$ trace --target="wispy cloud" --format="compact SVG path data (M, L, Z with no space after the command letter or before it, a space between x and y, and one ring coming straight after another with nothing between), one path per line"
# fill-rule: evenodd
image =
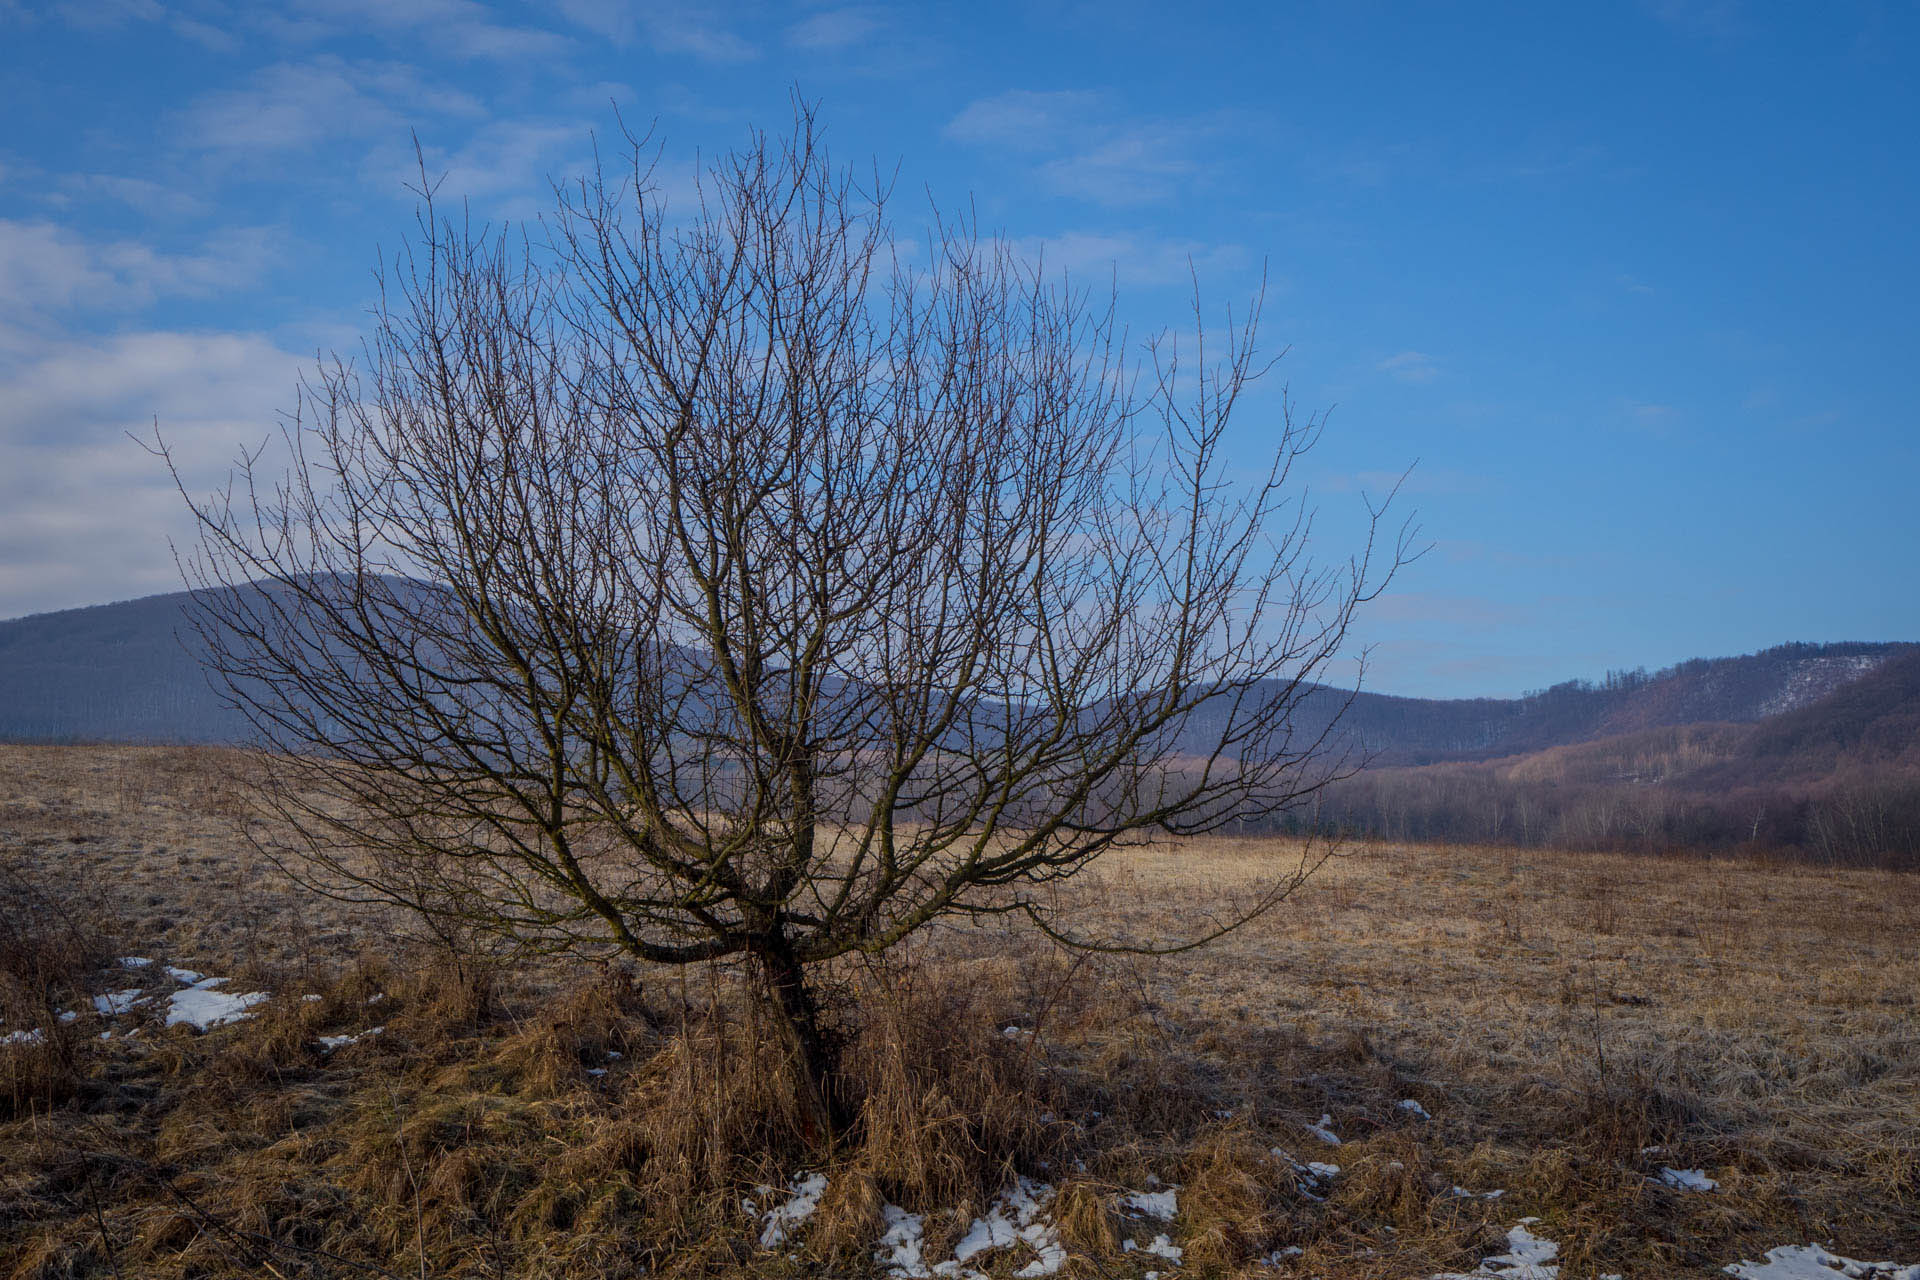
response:
M1398 381L1414 384L1423 384L1431 382L1440 374L1438 360L1426 353L1412 349L1401 351L1379 362L1376 368Z
M1206 172L1205 154L1222 129L1220 120L1127 117L1101 95L1087 92L1016 90L971 102L944 129L949 138L969 145L1035 157L1040 182L1058 194L1108 205L1135 205L1164 199Z
M1220 245L1135 231L1107 232L1076 230L1043 237L1025 237L1014 241L1015 250L1030 260L1041 263L1051 273L1063 271L1082 281L1099 281L1111 275L1121 287L1180 284L1197 275L1245 267L1251 257L1244 247L1232 244Z
M729 28L718 4L683 3L678 0L658 0L641 6L622 0L559 0L559 9L569 21L621 46L644 43L661 53L684 54L712 63L735 63L753 60L760 55L758 47Z
M475 0L298 0L285 11L298 25L280 28L284 36L313 39L372 33L404 37L455 59L514 61L553 60L573 51L573 39L540 27L499 23L492 8Z
M789 26L785 34L785 41L791 47L811 52L826 52L842 50L863 43L882 30L887 21L883 10L870 6L853 6L825 10L811 15Z
M53 223L0 220L0 296L6 297L17 321L32 315L129 312L145 308L164 296L207 296L250 285L273 263L277 252L273 235L262 227L223 230L198 254L167 254L134 240L92 241Z
M240 445L255 445L275 427L277 411L287 405L301 361L259 334L142 332L96 338L57 335L39 338L0 328L0 510L0 617L175 589L180 585L167 540L191 537L190 522L165 470L127 434L150 432L156 419L174 447L190 487L205 490L219 481Z
M480 102L467 93L432 83L416 67L396 62L353 62L329 54L301 62L285 62L255 71L240 88L211 91L194 100L179 116L177 134L190 146L213 151L237 152L299 149L338 139L359 139L373 135L404 136L408 128L425 117L479 118L486 114Z

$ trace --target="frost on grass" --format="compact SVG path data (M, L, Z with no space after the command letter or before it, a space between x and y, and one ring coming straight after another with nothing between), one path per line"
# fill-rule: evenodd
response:
M795 1178L788 1189L788 1199L765 1211L760 1243L763 1248L775 1248L786 1242L801 1225L817 1210L829 1182L824 1174L816 1173ZM764 1186L758 1189L763 1199L778 1194L775 1188ZM750 1213L758 1211L755 1202L750 1200L745 1203Z
M1717 1189L1718 1183L1706 1175L1704 1170L1698 1169L1683 1170L1663 1166L1659 1175L1659 1181L1672 1188L1683 1190L1702 1192L1710 1192Z
M1864 1262L1836 1255L1816 1244L1799 1246L1783 1246L1769 1250L1763 1262L1744 1261L1724 1267L1724 1272L1741 1280L1854 1280L1920 1280L1920 1263Z
M1508 1232L1508 1252L1484 1258L1474 1271L1467 1273L1443 1273L1432 1280L1483 1280L1487 1277L1496 1277L1500 1280L1557 1280L1561 1269L1553 1261L1558 1255L1558 1243L1535 1236L1529 1229L1530 1224L1537 1222L1538 1218L1526 1217Z

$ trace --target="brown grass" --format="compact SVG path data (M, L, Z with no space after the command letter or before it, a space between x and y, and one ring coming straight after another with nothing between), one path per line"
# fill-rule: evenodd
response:
M828 994L863 1120L831 1157L822 1209L788 1247L763 1251L740 1201L812 1167L779 1062L728 972L456 968L366 917L308 898L248 860L228 817L234 757L163 749L0 748L0 924L0 1030L52 1027L42 1043L0 1047L0 1276L554 1276L866 1273L887 1203L926 1215L927 1258L937 1261L1015 1173L1048 1180L1074 1274L1136 1277L1169 1264L1123 1248L1165 1231L1187 1251L1182 1275L1408 1276L1472 1267L1525 1214L1561 1246L1566 1276L1703 1274L1776 1245L1820 1239L1851 1255L1920 1260L1919 881L1887 873L1532 852L1366 847L1332 862L1281 910L1211 948L1167 960L1075 961L1017 931L944 929L888 961L836 971ZM1114 857L1076 887L1083 920L1156 937L1251 889L1294 851L1276 843L1218 841ZM109 962L130 951L275 991L253 1020L202 1035L141 1019L56 1021L58 1012L129 979ZM1181 1188L1174 1224L1118 1214L1114 1199L1156 1177ZM1705 1169L1721 1190L1686 1194L1651 1181L1662 1165ZM1317 1192L1271 1151L1342 1166ZM1325 1112L1344 1143L1325 1147L1304 1128ZM317 1038L385 1028L329 1054ZM1288 1245L1303 1251L1274 1271L1254 1261Z

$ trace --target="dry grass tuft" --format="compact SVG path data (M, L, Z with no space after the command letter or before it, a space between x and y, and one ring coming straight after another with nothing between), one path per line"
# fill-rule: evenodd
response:
M1232 1122L1198 1140L1185 1156L1179 1207L1184 1242L1190 1258L1198 1264L1225 1267L1246 1263L1270 1251L1299 1200L1291 1173L1246 1125Z

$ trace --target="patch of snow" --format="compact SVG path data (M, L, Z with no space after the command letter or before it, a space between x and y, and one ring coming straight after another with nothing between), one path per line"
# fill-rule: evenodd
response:
M917 1279L932 1276L924 1260L924 1215L910 1213L891 1203L883 1207L883 1218L887 1229L880 1239L873 1258L890 1276Z
M323 1000L323 996L316 994L306 994L301 997L303 1002L318 1002Z
M594 1068L586 1068L584 1073L590 1077L602 1077L609 1073L607 1068L599 1067Z
M760 1242L762 1248L772 1249L786 1242L797 1228L814 1214L828 1185L825 1174L814 1173L796 1178L789 1187L789 1199L765 1212ZM774 1187L761 1187L762 1196L776 1194Z
M981 1253L1023 1243L1034 1251L1036 1258L1012 1274L1020 1278L1045 1276L1059 1271L1067 1263L1067 1252L1053 1223L1040 1213L1054 1194L1053 1187L1022 1177L998 1199L985 1218L976 1219L967 1233L955 1247L952 1259L932 1267L934 1275L971 1278L981 1274L961 1265Z
M1302 1126L1311 1134L1328 1145L1341 1145L1341 1139L1331 1131L1332 1116L1324 1112L1317 1124L1311 1124Z
M125 956L119 958L117 962L120 966L127 968L142 968L150 966L154 963L150 958L137 956Z
M376 993L368 998L365 1002L368 1006L379 1003L383 1001L387 998L385 993Z
M1276 1267L1289 1260L1303 1256L1305 1251L1300 1245L1290 1245L1283 1248L1277 1249L1256 1261L1260 1265Z
M1123 1252L1138 1251L1166 1258L1177 1265L1181 1263L1184 1252L1182 1247L1174 1245L1166 1234L1161 1233L1150 1243L1142 1246L1130 1238L1123 1242Z
M1702 1192L1710 1192L1716 1190L1718 1185L1716 1181L1706 1176L1704 1170L1698 1169L1683 1170L1663 1166L1657 1179L1668 1186L1677 1189Z
M1128 1210L1165 1221L1172 1221L1177 1213L1177 1185L1159 1191L1129 1192L1119 1197L1119 1205L1123 1211Z
M147 1002L140 988L129 988L118 991L94 996L92 1000L96 1011L103 1016L118 1016L129 1013L134 1007Z
M1317 1178L1323 1180L1330 1179L1339 1175L1341 1171L1341 1166L1326 1162L1310 1161L1306 1163L1305 1168Z
M166 1026L190 1025L201 1031L251 1016L249 1009L270 998L267 992L227 993L212 989L227 980L216 978L201 980L195 985L174 993L169 1000Z
M1443 1273L1432 1280L1483 1280L1487 1277L1496 1277L1500 1280L1557 1280L1561 1268L1553 1262L1558 1252L1558 1243L1535 1236L1528 1228L1538 1218L1526 1217L1508 1231L1508 1252L1484 1258L1472 1273Z
M1460 1186L1456 1185L1451 1188L1451 1195L1458 1198L1475 1198L1493 1200L1501 1198L1505 1193L1504 1188L1481 1193L1472 1191Z
M184 985L194 985L205 981L205 975L188 969L166 966L165 971L168 975Z
M58 1020L62 1023L70 1023L77 1020L80 1016L78 1012L69 1010L63 1011L58 1015Z
M1423 1120L1431 1120L1431 1116L1421 1103L1414 1099L1403 1099L1396 1104L1397 1108Z
M1920 1264L1899 1264L1891 1262L1863 1262L1833 1254L1816 1243L1800 1246L1783 1246L1769 1250L1763 1262L1744 1261L1724 1267L1724 1273L1742 1280L1837 1280L1840 1276L1852 1280L1920 1280Z
M37 1044L43 1042L45 1038L44 1033L38 1028L26 1030L17 1030L0 1035L0 1045L15 1044Z
M380 1034L384 1031L384 1026L376 1026L360 1033L318 1037L318 1042L324 1051L329 1053L352 1044L364 1038Z

